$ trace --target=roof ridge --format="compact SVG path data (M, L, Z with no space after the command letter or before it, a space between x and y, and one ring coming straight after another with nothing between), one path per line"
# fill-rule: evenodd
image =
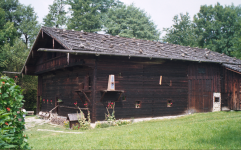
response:
M121 54L125 53L131 55L138 55L138 57L145 56L145 57L150 56L150 57L155 56L159 56L162 60L164 56L168 59L180 59L188 61L209 62L220 63L237 64L241 64L241 60L234 57L227 56L227 55L212 51L210 49L195 47L185 46L169 43L164 43L159 41L141 40L143 39L129 38L111 35L107 35L95 33L81 31L77 31L58 28L54 28L48 27L43 26L42 29L47 32L51 36L60 42L65 48L72 50L77 50L86 52L86 55L90 50L90 52L103 53L111 55L112 54Z

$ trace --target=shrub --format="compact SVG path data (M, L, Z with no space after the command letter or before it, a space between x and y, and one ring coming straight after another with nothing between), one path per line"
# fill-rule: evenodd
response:
M30 148L27 142L27 138L26 135L23 135L24 125L25 123L22 121L24 120L23 116L24 112L21 109L23 105L23 101L24 102L21 88L17 85L15 84L14 80L6 76L4 76L0 78L0 133L1 131L0 138L0 149L11 149L9 148L18 149L30 149Z
M64 121L64 127L66 128L70 128L69 125L69 121Z
M75 126L74 123L72 126L72 130L79 130L79 128L80 128L78 123L77 122Z
M98 128L106 128L112 126L118 126L130 124L131 122L128 121L116 120L115 116L115 112L114 110L115 104L112 105L113 110L111 115L110 113L107 107L106 106L107 112L107 114L105 114L105 120L108 122L98 123L97 123L95 127Z
M116 120L115 117L115 113L114 109L115 105L112 106L113 109L112 114L110 114L108 109L106 106L107 112L107 114L105 114L105 120L109 122L114 122Z
M88 112L87 119L86 119L84 114L79 107L78 107L80 111L80 114L77 114L77 116L79 124L80 129L85 130L90 129L90 125L91 121L90 117L90 113L89 109Z

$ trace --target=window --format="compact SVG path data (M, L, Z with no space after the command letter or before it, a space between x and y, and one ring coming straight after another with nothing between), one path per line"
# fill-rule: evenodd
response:
M215 102L219 102L219 97L215 97Z
M167 107L172 107L173 103L172 100L167 100Z
M205 74L206 72L205 68L198 68L198 73Z
M141 102L140 101L136 101L135 104L135 108L141 108Z
M122 101L126 101L126 96L123 96L122 99Z

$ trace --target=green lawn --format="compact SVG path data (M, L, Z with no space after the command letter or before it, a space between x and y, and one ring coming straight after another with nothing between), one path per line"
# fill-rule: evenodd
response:
M52 127L46 124L41 126L38 126L26 131L26 133L29 137L28 141L33 148L34 149L241 149L241 112L215 112L213 113L209 113L195 114L182 117L176 119L142 122L119 127L114 127L98 129L94 129L86 131L76 131L84 133L80 134L57 133L53 132L37 131L37 129L45 129L69 132L77 132L72 130L67 130L61 127Z

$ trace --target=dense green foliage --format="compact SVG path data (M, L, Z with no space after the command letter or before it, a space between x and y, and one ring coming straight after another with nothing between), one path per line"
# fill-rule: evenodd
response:
M182 15L180 20L177 15L174 18L174 25L170 28L164 29L167 33L163 40L166 42L187 46L197 46L201 48L207 48L220 53L224 53L230 56L235 56L241 58L240 52L241 22L241 9L239 5L239 7L231 6L223 6L218 3L214 6L210 5L210 6L205 5L200 7L199 13L195 14L193 22L188 15Z
M83 30L89 32L93 32L100 31L102 30L105 19L106 14L110 8L115 7L121 4L123 4L118 0L69 0L69 1L71 16L67 24L69 30L70 29L79 30Z
M37 106L36 104L37 90L33 89L29 89L31 90L27 90L24 95L25 102L24 104L24 108L29 111L36 111Z
M37 21L37 16L34 10L31 6L25 6L20 4L18 0L1 0L0 3L0 74L3 75L2 71L20 72L23 67L29 52L30 48L29 48L33 43L38 32L40 27ZM37 77L26 76L17 79L17 84L20 85L24 90L25 96L30 97L25 94L38 90L37 89ZM30 101L36 102L36 97ZM11 75L8 75L15 78L15 74Z
M198 36L198 45L201 47L207 47L208 49L229 55L234 51L234 44L237 32L236 30L240 28L240 25L238 21L238 16L234 8L233 7L235 6L228 6L224 7L218 3L214 7L212 6L206 6L208 5L201 6L200 10L198 14L194 16L195 30L196 28L195 32Z
M48 15L43 18L44 26L51 27L61 27L65 25L66 25L67 21L67 11L65 9L67 4L67 0L54 0L53 4L51 5L49 5L49 11Z
M18 28L21 34L22 36L23 34L25 44L28 46L28 44L31 45L34 41L36 37L36 36L40 29L40 25L38 24L36 12L35 14L33 7L29 6L31 5L27 6L21 5L21 23Z
M184 14L186 15L180 14L180 19L178 15L174 16L173 20L174 24L169 28L164 28L164 30L166 33L166 34L163 38L164 41L169 42L175 44L186 46L197 46L197 38L194 32L194 25L190 19L190 17L188 13Z
M99 15L98 9L99 5L95 5L91 0L70 0L69 4L71 8L70 8L72 12L71 17L69 20L68 25L68 29L81 30L87 31L88 32L92 32L99 31L101 28L100 13Z
M81 146L81 149L241 149L240 139L241 141L241 127L240 123L241 119L241 112L237 111L238 112L215 112L194 114L174 119L168 119L135 123L123 126L118 126L106 128L97 128L92 130L80 131L80 134L62 133L58 131L69 132L70 130L59 127L60 126L55 127L51 125L39 125L26 131L29 136L29 144L35 149L79 149ZM37 131L37 129L43 129L56 131L57 132L45 131ZM70 132L77 132L74 129Z
M156 25L152 22L150 17L142 10L141 10L133 5L128 6L124 5L119 5L118 7L114 7L112 8L108 11L106 20L104 23L106 33L113 35L118 35L124 37L132 38L134 37L139 39L154 40L159 40L160 32L156 29Z
M11 148L18 149L29 149L29 146L27 142L27 136L23 134L24 126L25 122L23 120L23 116L24 112L21 109L23 105L24 100L23 99L22 91L20 87L21 86L16 85L13 79L12 79L8 77L4 76L0 78L0 133L1 131L0 138L0 149L7 149Z

